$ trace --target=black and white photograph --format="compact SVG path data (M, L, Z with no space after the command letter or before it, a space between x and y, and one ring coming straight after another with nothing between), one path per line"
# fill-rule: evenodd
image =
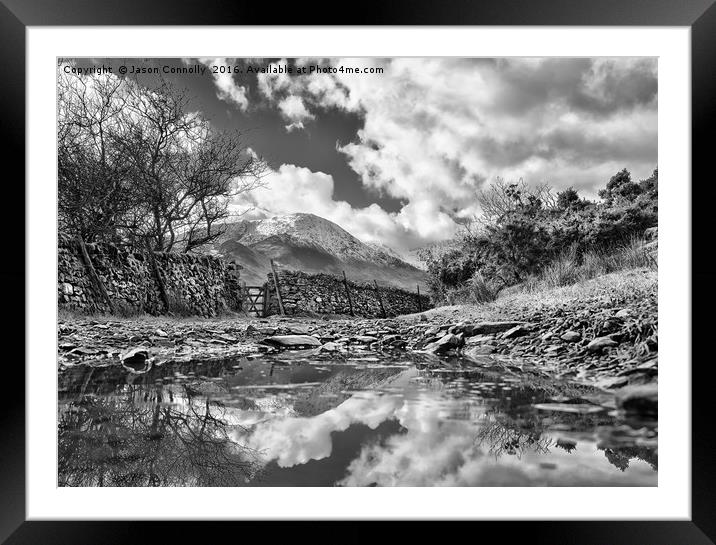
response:
M656 487L658 483L658 57L526 57L188 58L57 58L57 487Z

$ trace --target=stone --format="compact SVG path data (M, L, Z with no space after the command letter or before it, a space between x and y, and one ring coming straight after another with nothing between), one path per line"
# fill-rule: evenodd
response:
M459 335L452 334L448 333L435 342L431 343L424 347L424 351L437 354L442 354L452 349L459 348L464 344L464 339Z
M290 348L313 347L321 346L321 342L314 337L306 335L284 335L280 336L273 336L264 339L259 343L280 348Z
M136 373L140 373L147 372L151 367L151 361L149 358L149 351L144 347L136 347L129 350L119 357L123 366L131 372Z
M82 356L88 356L97 355L101 352L95 348L85 347L77 347L69 351L69 354L74 354Z
M658 358L654 358L652 359L644 362L638 365L637 366L638 369L654 369L658 368Z
M335 352L339 350L339 346L337 343L329 341L322 345L320 349L321 352Z
M649 384L626 386L617 391L617 407L625 412L635 414L656 416L658 413L658 386L654 383Z
M494 335L476 335L474 336L470 336L465 339L465 345L476 345L488 343L494 341Z
M502 338L505 339L515 338L526 334L530 331L522 324L513 327L503 333Z
M407 346L407 341L402 339L395 339L387 343L390 347L398 349L405 349Z
M652 228L647 228L644 232L644 236L647 240L651 240L653 241L658 240L658 227L650 227Z
M623 320L628 318L632 316L632 312L629 308L624 308L615 313L615 317L616 317Z
M364 344L370 344L370 343L378 341L378 338L374 336L368 335L358 335L353 338L355 341Z
M63 293L66 295L72 295L74 292L73 286L71 284L67 283L62 283Z
M481 356L484 356L492 354L495 352L495 347L490 345L482 345L478 346L473 346L469 348L464 351L464 356L471 359Z
M577 332L572 330L568 330L563 334L559 337L563 340L567 342L577 342L582 339L581 338L581 334Z
M168 333L161 329L157 329L154 333L156 335L160 337L168 337Z
M492 322L483 322L474 324L466 325L463 331L466 337L482 334L487 334L500 333L525 324L525 322L515 321L496 321Z
M587 350L594 352L599 352L605 348L614 347L619 344L608 336L596 338L589 342L587 346Z

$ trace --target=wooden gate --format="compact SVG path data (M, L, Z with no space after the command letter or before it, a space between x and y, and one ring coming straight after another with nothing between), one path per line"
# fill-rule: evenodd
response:
M266 285L261 286L245 286L245 299L244 308L248 315L259 318L264 317L266 302Z

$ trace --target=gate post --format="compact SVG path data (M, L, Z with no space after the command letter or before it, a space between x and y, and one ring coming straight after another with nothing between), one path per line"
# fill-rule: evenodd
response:
M273 258L270 262L274 280L275 288L279 305L280 313L283 317L285 314L283 303L280 291L278 278L274 264Z

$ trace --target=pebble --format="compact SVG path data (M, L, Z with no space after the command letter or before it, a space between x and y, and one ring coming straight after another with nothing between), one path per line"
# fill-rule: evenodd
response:
M608 336L596 338L589 342L587 346L587 350L594 352L600 352L605 348L614 347L619 344Z
M559 337L563 340L567 342L576 342L580 340L581 340L581 334L577 332L572 330L568 330L563 334Z

